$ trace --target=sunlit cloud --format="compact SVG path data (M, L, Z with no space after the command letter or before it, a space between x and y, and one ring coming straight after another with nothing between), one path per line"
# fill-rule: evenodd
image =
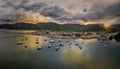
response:
M100 23L102 24L109 23L109 25L119 23L120 9L120 1L118 0L110 0L112 1L106 0L102 0L98 2L98 0L65 0L33 0L35 1L31 0L0 0L0 19L1 23L6 22L26 22L30 23L47 22L53 22L61 24L69 23L86 24L91 24Z
M33 23L46 22L52 22L54 20L52 18L48 17L46 17L42 15L39 13L35 13L31 11L27 11L27 13L25 10L24 12L20 12L18 16L15 16L14 20L16 20L18 22L24 22L29 23Z

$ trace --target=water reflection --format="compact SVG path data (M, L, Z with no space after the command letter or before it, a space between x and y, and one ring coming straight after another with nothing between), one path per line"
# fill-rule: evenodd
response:
M62 52L62 56L61 56L66 63L66 64L71 65L79 65L84 63L88 60L87 59L83 53L83 50L78 49L80 48L75 47L69 48L65 47Z
M84 39L84 40L80 38L81 39L65 39L59 40L59 38L55 38L46 36L39 36L23 34L16 34L0 33L2 39L0 39L0 45L1 43L0 50L0 56L1 54L0 61L0 68L3 69L13 68L14 69L119 69L120 67L120 48L119 46L120 44L114 41L115 40L109 42L111 43L105 48L104 45L104 43L99 43L101 42L96 39ZM18 42L21 41L24 43L21 45L17 45L17 41ZM42 45L42 49L38 51L37 48ZM61 48L57 51L55 50L57 46ZM50 40L55 40L55 42L54 43L50 43ZM36 39L38 39L39 44L36 44ZM64 44L62 45L64 46L60 46L60 43ZM26 44L29 47L25 48ZM51 48L48 48L49 45L51 45ZM82 48L81 50L79 47L80 45ZM76 43L78 43L78 46L76 46ZM47 41L43 40L46 39L47 39ZM11 34L12 36L12 37L10 36ZM9 37L9 38L7 37L8 35ZM71 44L68 43L70 42Z
M39 36L27 35L22 35L23 39L27 38L28 39L23 41L25 47L26 45L30 48L28 49L34 49L39 46L43 46L47 43L43 41L45 38L45 36ZM36 45L36 40L37 38L39 43L37 44Z

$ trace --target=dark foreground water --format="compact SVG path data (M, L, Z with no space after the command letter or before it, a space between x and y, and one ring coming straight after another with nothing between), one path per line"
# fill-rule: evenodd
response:
M64 45L65 46L61 47L58 51L55 51L55 47L59 47L59 43L58 38L48 38L44 36L39 36L27 35L23 34L21 35L15 34L11 34L0 30L0 69L120 69L120 43L118 43L115 41L114 40L110 41L110 45L109 43L106 48L105 44L101 43L95 39L91 39L87 40L78 39L75 41L80 42L86 42L83 44L81 44L82 48L81 50L78 46L75 46L75 43L73 39L70 40L70 42L72 42L71 48L66 42L67 40L65 39L62 41ZM21 41L22 38L20 37L26 37L29 39L22 42L25 44L21 45L17 45L17 42ZM44 41L45 37L46 38L49 40L53 39L54 41L55 39L55 43L49 43L50 42L48 41ZM39 39L40 44L35 44L36 42L36 38L40 38ZM37 50L38 46L39 47L42 46L42 48L41 50ZM48 48L48 45L50 44L53 46L50 48ZM25 46L28 45L28 46L26 49Z

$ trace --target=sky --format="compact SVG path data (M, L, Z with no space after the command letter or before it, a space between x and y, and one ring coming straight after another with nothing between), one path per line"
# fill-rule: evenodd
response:
M82 24L86 25L87 24L100 23L108 25L115 24L119 24L120 20L120 0L0 0L0 24L7 23L25 22L31 23L46 22L53 22L61 24L65 24L68 23L72 24L76 23L78 24Z

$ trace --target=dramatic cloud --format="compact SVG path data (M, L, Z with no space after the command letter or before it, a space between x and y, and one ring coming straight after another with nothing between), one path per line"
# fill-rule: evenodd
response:
M26 22L45 22L43 21L47 22L52 21L62 23L81 23L86 22L103 23L107 23L111 24L115 23L119 23L120 15L120 1L118 0L114 0L108 1L110 0L103 0L99 1L97 0L33 0L35 1L31 0L0 0L0 19L1 23L4 22L17 22L21 21Z

